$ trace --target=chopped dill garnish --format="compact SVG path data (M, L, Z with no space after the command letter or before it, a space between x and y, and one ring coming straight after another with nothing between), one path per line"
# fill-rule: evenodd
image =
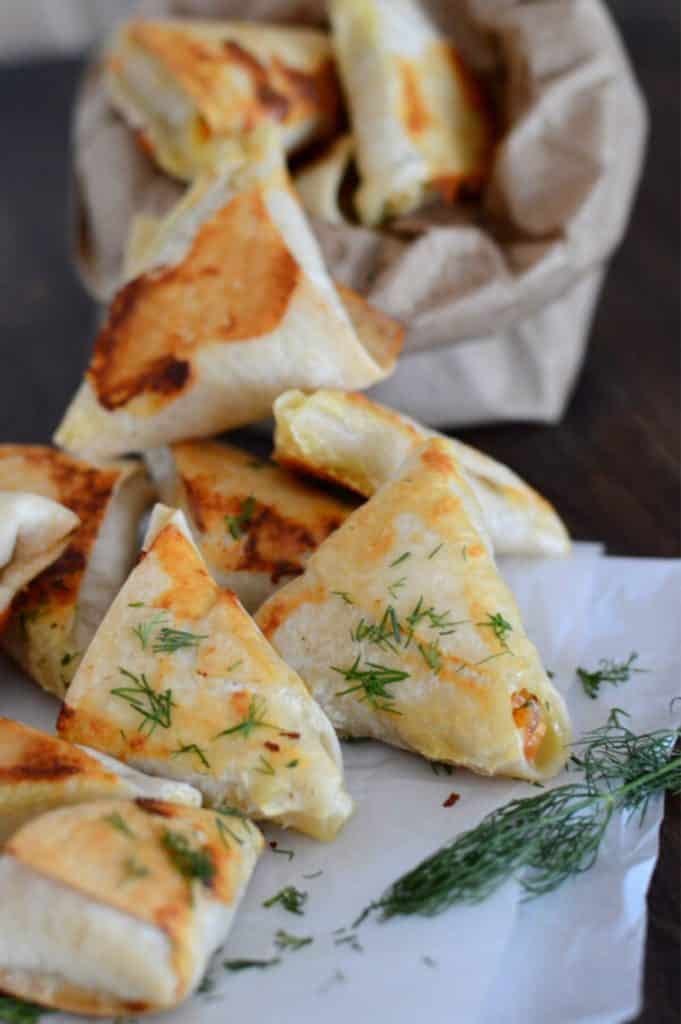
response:
M462 559L467 562L467 545L462 546Z
M215 874L215 866L210 853L200 848L192 848L188 837L181 833L175 832L165 829L161 837L161 844L167 853L176 870L184 877L189 880L197 879L207 886L212 884Z
M123 865L124 877L123 881L129 881L144 878L149 876L150 872L149 868L142 864L133 856L129 856L124 860Z
M142 720L138 727L138 731L143 731L148 727L150 736L158 725L164 728L170 728L172 721L172 709L175 705L172 698L172 690L167 690L162 693L157 693L152 689L143 672L139 677L119 666L120 673L132 681L134 685L110 689L111 694L127 702L136 712L142 716Z
M507 639L508 634L514 630L512 626L503 616L499 611L493 614L488 614L487 620L475 624L481 627L491 628L495 636L501 645L506 648L508 646Z
M252 521L256 506L256 498L251 493L242 503L237 516L225 515L225 522L231 535L235 540L239 540L243 534L247 531Z
M128 603L128 607L131 608L136 608L145 607L145 603L140 601L136 601L138 602L132 602Z
M427 966L431 968L437 967L437 961L428 955L421 956L422 963Z
M278 846L270 844L271 853L279 855L287 856L290 862L294 858L295 854L294 850L278 848Z
M286 768L291 769L296 768L299 764L299 759L293 759L286 764Z
M555 672L547 668L546 673L549 679L553 680L555 677Z
M277 726L266 721L263 716L266 710L266 702L254 696L250 700L249 707L245 718L238 724L219 733L214 737L215 739L226 736L241 734L247 739L258 728L277 729Z
M448 776L452 776L454 769L453 765L442 762L432 761L430 763L430 767L433 773L438 776L442 773Z
M161 611L147 620L139 623L137 626L132 627L132 631L139 640L143 650L147 649L147 645L154 629L162 623L165 619L167 614L165 611Z
M265 969L278 964L281 962L280 958L276 957L268 960L244 959L237 959L227 960L223 962L224 969L234 972L249 969Z
M242 821L247 828L253 828L252 824L247 815L239 809L235 807L227 805L222 805L214 809L215 813L227 817L233 817Z
M515 799L490 813L477 826L446 845L396 881L360 917L355 926L373 911L379 911L383 920L398 915L436 915L457 902L476 903L495 891L509 876L516 876L530 898L552 891L568 879L588 870L595 863L603 836L615 812L639 813L642 822L650 801L664 792L681 793L681 755L669 756L681 730L663 730L637 735L620 722L621 711L613 708L605 725L587 733L577 745L583 752L572 759L585 773L582 781L560 785L535 796Z
M210 768L210 764L203 750L197 744L193 743L192 744L180 745L176 750L171 753L171 757L176 757L185 754L193 754L197 756L200 761L206 768Z
M344 677L347 682L352 682L357 684L335 694L341 696L361 691L359 699L368 703L376 710L394 714L401 714L394 707L395 696L385 688L409 678L409 673L401 670L391 668L368 660L365 668L359 668L360 658L359 654L352 666L346 668L331 666L332 671L336 672Z
M434 548L428 555L428 560L434 558L443 547L445 542L442 542Z
M441 652L437 640L426 645L419 644L418 648L424 660L435 673L438 673L442 664Z
M272 897L262 903L263 908L270 908L279 904L287 911L301 916L304 912L303 908L308 898L308 893L299 890L294 886L288 886L285 887Z
M313 937L298 937L291 934L280 928L276 933L275 938L275 945L279 950L283 950L287 949L293 951L297 951L313 942Z
M239 845L243 845L243 840L225 823L221 817L215 817L215 823L221 840L224 846L229 849L230 847L228 837L230 838Z
M318 877L322 875L323 871L321 869L311 874L303 874L302 878L307 879L313 879Z
M387 648L397 654L397 647L401 642L401 631L394 607L390 604L385 610L379 624L371 623L362 618L351 636L354 642L360 643L365 640L381 649Z
M225 670L226 673L232 672L243 664L243 659L239 659L228 666Z
M347 592L343 591L334 590L330 593L341 598L345 604L350 605L354 605L354 602Z
M448 635L454 632L457 626L464 624L468 620L450 620L451 611L439 612L432 606L425 607L423 595L421 595L413 609L405 619L408 626L407 638L404 646L408 647L414 634L416 627L426 620L428 625L441 636Z
M63 656L60 663L62 667L66 666L72 661L79 657L83 653L80 651L76 651L72 652L66 652Z
M406 582L406 577L401 577L394 582L387 588L390 595L395 599L397 599L399 591L403 588Z
M271 776L275 776L275 770L271 763L261 754L258 761L258 766L255 770L259 773L264 775Z
M38 1024L42 1015L52 1013L56 1011L0 993L0 1020L8 1024Z
M152 646L152 650L154 654L163 653L174 653L179 650L185 648L196 648L203 639L207 639L207 635L201 635L182 630L166 627L162 627Z
M334 939L334 945L346 945L355 952L363 952L363 948L358 939L356 933L350 933L350 934L339 936Z
M395 567L400 564L407 560L411 556L411 552L407 551L393 561L389 565L390 568Z
M632 673L643 673L648 670L634 667L634 663L638 658L638 654L632 651L627 660L619 663L609 659L600 659L598 669L591 671L578 667L576 671L585 693L593 699L597 697L602 684L607 683L618 685L629 680Z
M102 820L130 839L136 839L137 837L135 833L125 821L121 814L117 811L107 815L103 816Z

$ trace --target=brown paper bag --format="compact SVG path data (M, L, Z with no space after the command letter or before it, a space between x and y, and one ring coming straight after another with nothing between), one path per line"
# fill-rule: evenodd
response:
M314 224L332 275L366 294L369 300L407 325L405 353L393 377L374 388L375 397L430 424L452 426L514 419L556 421L562 414L581 364L606 264L625 229L642 163L647 123L642 99L614 26L600 0L468 0L422 0L443 30L453 38L470 64L496 85L506 126L482 204L453 207L433 206L377 232L353 225ZM87 285L102 301L111 295L118 279L129 222L136 212L162 213L180 193L180 186L157 171L139 149L125 125L109 108L95 63L84 84L75 113L75 174L78 215L77 261ZM323 3L312 0L256 0L248 5L248 17L306 24L323 24ZM236 0L144 0L142 13L241 18L246 10Z

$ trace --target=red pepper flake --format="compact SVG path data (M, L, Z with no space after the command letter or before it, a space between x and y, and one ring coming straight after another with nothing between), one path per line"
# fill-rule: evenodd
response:
M265 741L264 746L269 750L275 752L279 752L280 748L278 744L270 741Z
M282 731L278 734L281 736L292 739L299 739L301 735L299 732L292 732Z
M446 808L450 807L457 803L460 798L459 794L453 791L444 802L442 806Z

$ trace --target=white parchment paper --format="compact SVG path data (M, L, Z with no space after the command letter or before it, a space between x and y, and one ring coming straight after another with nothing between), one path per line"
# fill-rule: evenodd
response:
M408 1024L426 1013L430 1024L611 1024L631 1018L638 1007L645 931L645 896L655 860L662 803L656 803L641 829L637 821L614 820L596 867L557 892L530 903L521 903L519 887L511 881L480 906L454 908L437 918L363 924L358 933L363 952L335 943L334 930L348 925L387 884L438 847L511 798L537 794L527 783L479 778L462 771L438 776L419 758L372 743L343 745L349 788L359 804L358 813L336 843L327 846L278 830L267 830L268 837L295 854L293 859L267 851L261 860L229 940L210 971L215 987L162 1019L175 1024L222 1024L226 1019L339 1024L387 1021ZM570 705L577 735L604 722L613 705L629 711L636 732L679 724L668 704L679 691L681 562L603 558L598 545L577 545L573 557L564 561L505 560L502 567L519 600L527 627ZM0 667L0 712L51 730L58 706L5 662ZM594 667L600 657L626 658L633 649L647 670L620 687L604 686L597 701L586 697L575 677L575 666ZM309 893L304 916L261 907L264 900L289 883ZM221 961L233 958L267 958L280 954L282 963L264 971L225 972ZM297 936L314 936L314 942L298 952L277 953L272 939L280 927ZM441 805L452 791L461 797L450 809ZM74 1019L59 1015L48 1018L56 1024Z

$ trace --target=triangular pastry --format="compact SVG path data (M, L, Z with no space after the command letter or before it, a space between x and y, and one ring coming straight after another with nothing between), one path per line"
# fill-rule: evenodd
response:
M0 716L0 844L26 821L58 806L92 801L139 797L153 798L200 807L201 797L197 790L185 784L147 776L99 752L73 745L59 738L23 724Z
M274 457L280 464L338 483L368 497L397 472L405 458L431 437L442 436L400 413L372 401L360 394L336 390L321 389L308 395L294 390L282 394L273 405L276 424ZM447 441L464 470L481 507L495 553L557 556L569 554L570 541L566 528L551 504L507 467L474 448L452 438Z
M142 798L59 808L32 820L11 837L0 859L0 989L18 997L66 1011L99 1016L135 1015L176 1006L195 990L214 951L225 941L264 842L256 827L229 809L215 812Z
M326 494L322 490L283 468L231 445L210 441L180 443L147 453L147 461L157 484L162 501L183 511L202 555L213 577L220 586L232 590L249 612L254 610L279 587L301 573L311 553L350 513L355 505Z
M96 342L90 367L56 435L58 445L80 454L111 456L196 437L207 437L269 416L273 400L286 388L329 386L364 388L391 373L402 342L399 328L386 339L381 329L377 345L373 331L361 340L327 273L316 242L286 172L275 129L262 129L252 135L244 161L202 175L142 246L144 261L134 260L134 275L118 290ZM372 309L363 304L361 317Z
M344 788L341 755L333 728L300 679L272 649L233 593L221 590L211 577L191 538L183 513L156 506L145 542L143 556L118 595L82 661L59 718L58 729L63 738L100 749L141 770L194 784L211 806L229 802L248 815L298 829L321 839L331 839L352 812L352 801Z
M78 517L70 510L50 499L36 494L16 492L0 492L0 630L8 619L12 600L21 589L59 557L66 545L70 536L79 524Z
M10 617L2 636L2 645L31 677L48 691L62 697L72 677L81 655L131 567L138 548L138 525L154 493L142 463L131 461L91 464L45 446L0 444L0 491L32 492L62 504L81 520L62 554L17 595L12 604Z
M278 652L302 677L342 735L373 737L420 753L432 760L464 765L484 774L503 774L535 780L554 775L566 761L571 729L563 700L548 679L536 650L526 634L514 598L496 568L478 504L447 441L434 438L408 459L398 474L357 511L311 555L305 573L275 594L260 609L255 619Z

